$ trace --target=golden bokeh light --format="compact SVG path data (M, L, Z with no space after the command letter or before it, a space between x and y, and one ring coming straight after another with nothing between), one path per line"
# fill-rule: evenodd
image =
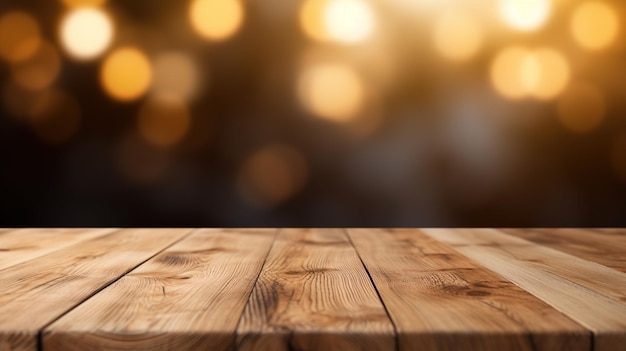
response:
M455 61L463 61L469 59L477 53L482 43L483 37L482 29L477 21L471 16L461 13L456 13L452 12L443 15L436 21L434 32L434 39L437 50L446 58Z
M577 43L584 48L590 50L600 50L606 48L615 41L619 30L619 19L615 10L603 1L590 1L582 4L577 8L572 18L571 25L571 31Z
M500 52L494 61L491 68L491 81L497 91L502 95L511 99L520 99L526 96L528 92L528 78L525 77L534 75L536 71L536 63L533 59L531 53L526 49L519 47L511 47Z
M523 31L532 31L541 28L547 21L550 15L551 9L551 4L549 0L500 0L500 12L503 19L508 25L515 29Z
M306 160L298 151L291 147L280 144L267 146L257 151L244 161L238 172L238 188L243 198L252 204L259 207L271 207L282 203L296 195L306 183L308 170Z
M100 73L101 83L107 93L116 100L127 101L136 99L144 95L150 86L152 78L152 73L151 64L143 53L136 48L126 47L117 50L110 54L105 60Z
M530 95L538 99L545 100L553 99L559 95L567 85L570 79L570 70L569 65L562 54L552 49L541 49L534 52L534 57L537 62L538 68L538 75L537 79L531 80L529 86Z
M362 79L351 67L339 64L317 64L306 68L300 77L298 91L300 99L304 106L311 112L317 116L338 122L344 122L350 120L355 117L363 106L365 97L365 88Z
M152 84L152 91L158 94L175 95L186 100L192 99L198 91L200 75L195 61L188 54L173 52L168 52L157 56L153 63L154 78Z
M227 39L236 33L243 23L244 17L244 9L240 0L193 0L190 5L189 10L189 15L191 23L195 31L204 38L214 41L219 41Z
M541 63L535 55L531 52L527 52L527 54L519 67L517 72L517 76L521 83L524 90L524 95L532 95L534 87L536 87L538 83L542 78L542 68Z
M38 50L41 40L39 25L35 19L30 15L24 12L17 11L13 11L5 14L0 17L0 57L10 62L17 62L28 59Z
M307 0L302 5L300 9L300 25L305 34L314 40L326 42L330 41L351 44L362 42L371 37L376 26L376 18L370 4L363 0Z
M79 8L69 12L62 20L61 24L60 35L63 46L69 55L77 59L83 60L87 60L95 58L101 55L109 46L113 38L114 32L113 24L111 19L107 13L97 8Z
M323 41L328 41L330 38L327 32L324 21L324 12L331 0L306 0L302 5L300 9L300 25L305 34L314 40Z
M607 105L604 94L596 87L587 83L582 83L578 82L569 86L560 97L557 106L559 119L566 128L577 133L584 133L592 131L600 125L606 113Z
M35 132L43 141L52 144L60 144L66 142L75 135L80 126L81 116L80 106L74 98L62 91L53 90L46 92L36 99L31 110L30 116L30 121Z
M145 102L139 112L137 123L139 133L146 142L158 147L169 147L181 141L185 136L189 130L191 122L190 114L187 106L183 100L171 95L156 95Z
M330 37L339 42L348 43L357 43L367 40L372 34L375 27L375 20L374 13L370 5L365 0L331 0L325 9L323 21L328 34Z
M101 6L105 4L107 0L62 0L63 4L67 6L72 8L79 7L96 7Z
M498 54L491 67L490 78L494 87L501 95L510 99L519 99L527 97L532 97L542 100L553 99L563 91L570 79L570 68L564 57L555 50L546 48L533 51L518 47L508 47Z
M49 88L58 76L61 68L61 58L55 47L51 43L43 42L40 46L36 53L27 60L17 63L12 66L12 77L16 84L25 89L35 91Z

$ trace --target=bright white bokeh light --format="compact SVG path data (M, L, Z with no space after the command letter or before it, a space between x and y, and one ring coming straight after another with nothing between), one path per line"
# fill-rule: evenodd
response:
M374 14L372 9L368 3L362 0L335 0L330 2L325 9L323 19L326 30L331 38L337 41L347 43L356 43L361 42L369 38L374 30L376 23Z
M109 46L113 37L113 25L111 19L104 11L94 8L80 8L70 12L63 20L61 24L61 41L66 51L72 56L76 58L85 60L92 59L102 54Z
M500 7L500 12L504 20L507 24L515 29L523 31L532 31L541 28L547 21L551 12L551 5L549 0L501 0Z

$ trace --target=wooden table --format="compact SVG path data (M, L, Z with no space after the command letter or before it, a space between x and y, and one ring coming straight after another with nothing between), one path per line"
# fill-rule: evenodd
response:
M612 229L279 229L0 229L0 351L9 350L279 350L499 350L626 350L626 230Z

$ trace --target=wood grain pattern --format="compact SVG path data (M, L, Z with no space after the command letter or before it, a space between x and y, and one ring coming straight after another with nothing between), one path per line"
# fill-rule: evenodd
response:
M491 229L423 229L428 235L452 246L458 251L477 262L498 273L534 295L540 298L588 328L594 332L594 350L607 351L626 350L626 283L626 274L604 266L549 248Z
M582 350L589 350L591 341L588 332L582 327L508 281L478 265L446 246L416 230L349 229L348 233L367 268L397 328L400 350Z
M234 346L235 330L242 312L273 241L277 230L200 230L161 253L119 280L54 323L44 333L43 343L45 350L81 351L94 349L107 350L232 350Z
M626 230L591 229L565 228L561 229L557 228L544 229L540 228L534 229L502 229L503 232L531 241L538 244L571 254L580 258L607 266L626 273Z
M36 350L37 333L45 326L139 264L183 237L189 233L190 229L128 229L118 231L77 243L29 261L14 265L1 271L0 280L0 350Z
M0 229L0 351L17 350L115 350L320 350L324 351L379 350L573 350L626 351L626 229L396 229L314 229L262 230L178 229Z
M25 228L21 229L8 230L0 234L0 270L11 266L49 253L71 245L80 241L87 240L113 231L115 229L60 229L38 228Z
M252 293L237 331L238 350L321 350L325 351L376 350L394 350L394 336L393 327L355 251L342 230L303 230L294 229L280 231Z

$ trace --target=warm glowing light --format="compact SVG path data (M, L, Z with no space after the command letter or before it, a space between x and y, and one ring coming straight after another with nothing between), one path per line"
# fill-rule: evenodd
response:
M303 30L310 38L320 41L333 41L350 44L364 41L372 35L376 24L374 13L370 5L363 0L308 0L303 3L300 12L300 23Z
M551 49L542 49L534 52L534 58L537 62L538 67L537 71L538 75L537 79L531 81L528 86L531 96L540 99L545 100L554 98L560 94L569 82L570 76L570 71L569 66L563 55L556 51Z
M152 72L150 63L143 53L137 49L133 48L123 48L115 51L107 57L102 67L100 76L103 87L110 96L118 100L126 101L136 99L145 94L151 84Z
M500 94L511 99L520 99L528 96L543 100L551 99L557 96L566 86L570 78L569 66L561 54L551 49L542 49L534 51L528 50L518 47L512 47L504 50L497 56L491 67L491 82Z
M81 115L80 107L77 101L69 95L63 92L54 90L45 93L36 100L31 110L30 119L34 131L42 140L51 144L59 144L68 141L79 130Z
M362 106L364 101L364 85L359 75L351 68L347 66L336 64L321 64L307 68L301 76L299 83L299 93L302 103L313 113L321 117L340 122L346 121L352 119L358 113Z
M189 129L191 121L188 109L184 101L174 96L162 95L158 95L145 102L139 112L137 126L140 134L146 141L155 146L160 147L168 147L174 145L184 138Z
M513 28L524 31L530 31L538 29L546 23L551 11L551 6L549 0L501 0L500 7L501 14L505 22Z
M65 5L69 7L95 7L104 5L106 2L106 0L62 0Z
M152 86L152 90L158 94L174 95L187 100L191 99L197 92L199 84L199 79L200 75L195 61L188 55L180 53L165 53L158 56L154 62L154 77Z
M238 185L241 195L252 204L261 207L270 207L280 204L292 197L300 191L306 182L307 174L307 167L305 159L297 150L285 145L269 145L251 155L243 164L238 173Z
M536 74L536 63L533 59L529 51L519 47L511 47L501 52L496 58L491 68L491 79L492 83L498 92L507 98L516 99L524 98L528 91L528 76L532 76Z
M244 17L244 10L240 0L193 0L189 9L189 14L192 26L198 34L207 39L217 41L224 40L232 36L241 27Z
M300 10L300 25L304 32L312 39L320 41L328 41L330 38L325 27L324 18L324 12L326 8L331 0L306 0L303 4Z
M518 77L521 81L525 94L531 94L534 88L542 78L542 68L541 63L536 56L529 52L522 62L520 67L518 69Z
M619 19L615 10L607 4L601 1L592 1L581 4L575 12L571 22L571 29L574 37L578 44L584 48L590 50L598 50L606 48L616 39L619 28Z
M374 14L369 4L363 0L334 0L329 3L324 12L324 24L330 37L340 42L349 43L356 43L361 42L369 38L374 30L375 25Z
M43 42L35 54L27 60L14 64L12 68L12 76L17 85L27 90L42 90L50 87L57 77L61 68L61 59L55 47L47 42Z
M109 46L113 37L113 25L111 19L106 13L99 9L91 8L81 8L72 11L62 20L61 27L61 41L66 51L75 58L85 60L94 58L102 54Z
M34 55L39 47L41 39L39 26L35 19L27 13L15 11L3 15L0 19L0 57L11 62L17 62L25 60Z
M436 47L443 56L454 61L461 61L469 59L477 53L482 43L483 35L479 24L471 17L461 13L449 13L439 18L435 26L434 39Z
M558 113L560 120L566 128L574 132L581 133L589 132L596 128L602 121L606 112L606 100L604 94L595 86L584 83L577 83L570 86L561 96L558 101Z

